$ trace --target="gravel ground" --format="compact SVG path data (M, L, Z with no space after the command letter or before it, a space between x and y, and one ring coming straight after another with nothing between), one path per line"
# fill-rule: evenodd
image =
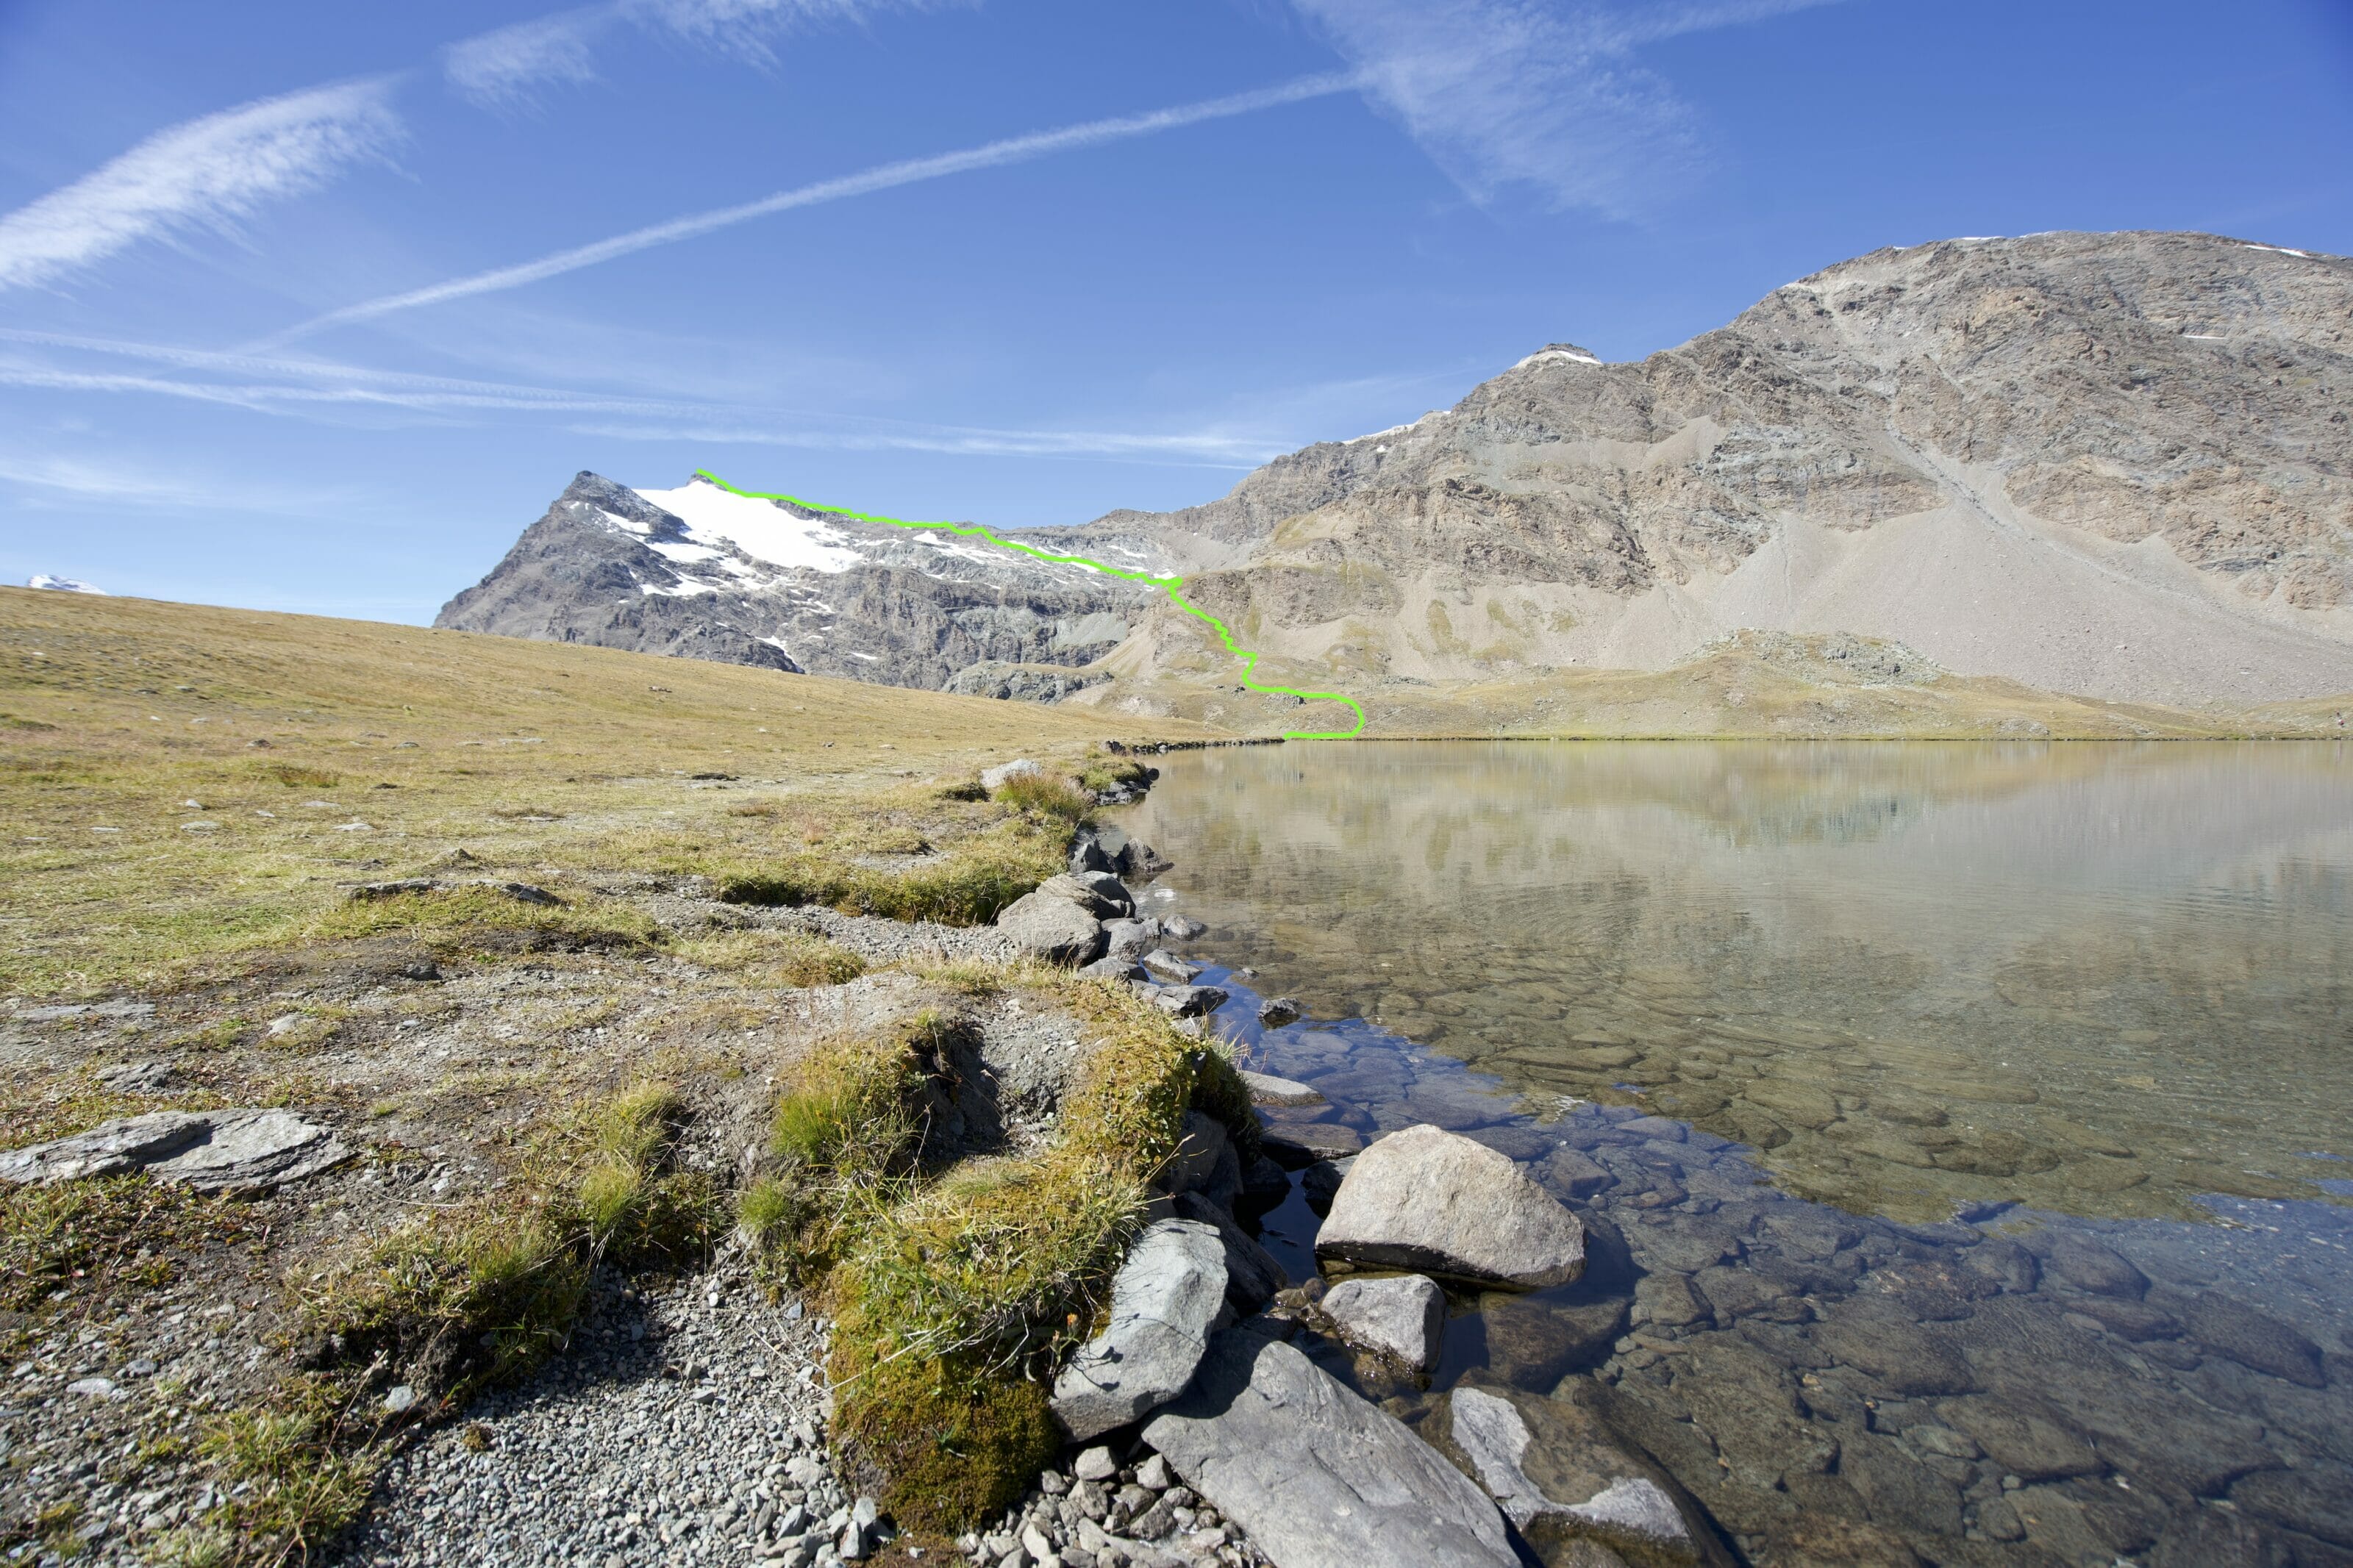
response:
M527 1386L490 1395L386 1467L369 1514L335 1555L342 1568L458 1568L461 1565L712 1563L820 1568L877 1546L884 1529L850 1539L850 1526L873 1520L871 1501L850 1496L827 1466L824 1322L795 1302L769 1303L739 1266L715 1271L644 1293L601 1277L573 1347ZM1239 1532L1139 1447L1123 1454L1100 1447L1073 1457L987 1531L956 1542L969 1559L998 1568L1243 1568L1263 1563Z
M770 1305L740 1270L723 1269L641 1295L604 1279L570 1351L524 1388L492 1394L386 1468L372 1512L340 1554L345 1564L466 1564L811 1562L834 1555L854 1504L828 1473L823 1456L822 1326L797 1304Z

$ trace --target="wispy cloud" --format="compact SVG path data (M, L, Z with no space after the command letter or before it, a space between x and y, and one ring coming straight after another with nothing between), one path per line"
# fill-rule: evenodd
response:
M935 0L609 0L493 29L450 46L441 52L445 76L453 89L471 101L496 108L529 101L542 87L596 80L596 47L608 34L625 26L714 48L762 65L772 59L776 42L796 30L826 24L860 23L879 12L933 8Z
M1840 0L1731 0L1625 11L1588 4L1554 5L1536 0L1293 0L1363 76L1366 88L1461 189L1482 204L1516 186L1555 207L1587 207L1612 216L1629 215L1682 182L1702 158L1696 119L1662 78L1635 62L1640 47L1666 38L1756 22Z
M344 492L219 483L179 470L158 474L126 467L118 455L94 460L51 453L36 454L0 450L0 483L23 487L58 500L143 508L216 510L312 516L326 509L346 505L354 498Z
M1351 90L1359 84L1352 73L1332 73L1303 78L1272 87L1136 115L1099 120L1002 140L959 151L898 162L782 192L741 205L690 215L522 262L341 308L264 340L257 347L276 347L329 327L367 321L399 311L515 288L772 215L964 173L997 167Z
M482 105L503 107L530 100L535 89L549 84L578 84L596 79L593 45L596 37L618 18L618 7L602 5L553 15L493 29L447 47L441 54L447 81L459 95Z
M0 353L0 385L81 393L145 395L240 408L258 413L322 417L376 410L458 418L472 415L561 416L567 430L626 439L712 442L834 450L905 450L975 456L1050 457L1167 462L1239 468L1251 468L1298 443L1269 423L1225 421L1193 430L1145 432L1014 429L923 423L714 402L618 396L575 389L429 376L329 362L235 353L0 328L0 341L109 359L125 359L195 374L170 374L86 368Z
M352 163L380 156L401 135L401 124L390 106L387 79L322 86L223 110L161 131L89 175L0 218L0 290L47 283L147 239L167 238L191 227L227 227L266 205L315 190Z
M776 419L726 423L671 424L584 424L572 426L577 433L620 439L757 446L782 448L847 451L909 451L958 456L1076 458L1124 461L1249 471L1290 447L1261 434L1215 428L1191 432L1136 433L1076 429L1052 430L925 426L881 421L806 423Z

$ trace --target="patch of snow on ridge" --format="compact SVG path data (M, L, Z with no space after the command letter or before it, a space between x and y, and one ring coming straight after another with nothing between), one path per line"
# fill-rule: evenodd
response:
M2242 247L2265 251L2303 258L2312 258L2313 253L2300 249L2265 245L2251 242L2242 242Z
M1563 346L1550 346L1521 359L1513 368L1517 370L1540 362L1555 360L1598 365L1603 363L1596 356L1584 351Z
M1418 419L1408 424L1395 426L1360 437L1351 438L1340 444L1351 445L1411 431L1428 421L1447 417L1449 411L1434 409L1427 412Z
M27 580L26 586L31 589L58 591L102 596L109 596L104 590L85 582L69 577L47 574L36 574Z
M635 491L640 498L680 519L691 542L707 547L729 543L744 554L778 566L837 573L848 570L861 560L860 551L844 541L840 529L828 521L799 518L776 503L737 495L699 479L675 489Z

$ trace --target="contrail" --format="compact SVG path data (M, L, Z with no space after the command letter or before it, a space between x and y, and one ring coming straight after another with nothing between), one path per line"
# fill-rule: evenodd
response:
M1276 86L1145 113L1095 121L986 143L977 147L896 163L775 194L749 203L690 215L509 267L490 270L331 310L252 345L256 349L273 348L324 329L458 299L515 288L766 216L971 171L995 167L1355 89L1362 81L1356 72L1335 72L1306 77Z

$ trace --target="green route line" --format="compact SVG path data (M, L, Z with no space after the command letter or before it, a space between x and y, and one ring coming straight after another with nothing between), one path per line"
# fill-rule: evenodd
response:
M1290 695L1306 700L1327 700L1344 704L1355 712L1355 723L1349 730L1334 731L1285 731L1283 739L1349 739L1360 734L1367 721L1364 708L1356 700L1340 693L1312 691L1261 684L1251 678L1261 654L1240 647L1222 620L1186 600L1179 592L1185 580L1180 576L1161 577L1107 565L1082 556L1054 553L997 535L984 525L902 520L810 502L789 495L744 490L708 470L696 470L696 476L731 493L747 499L786 502L807 510L906 529L943 531L970 537L1049 563L1082 565L1112 576L1164 589L1174 605L1206 624L1215 632L1228 652L1243 662L1242 685L1262 694Z

